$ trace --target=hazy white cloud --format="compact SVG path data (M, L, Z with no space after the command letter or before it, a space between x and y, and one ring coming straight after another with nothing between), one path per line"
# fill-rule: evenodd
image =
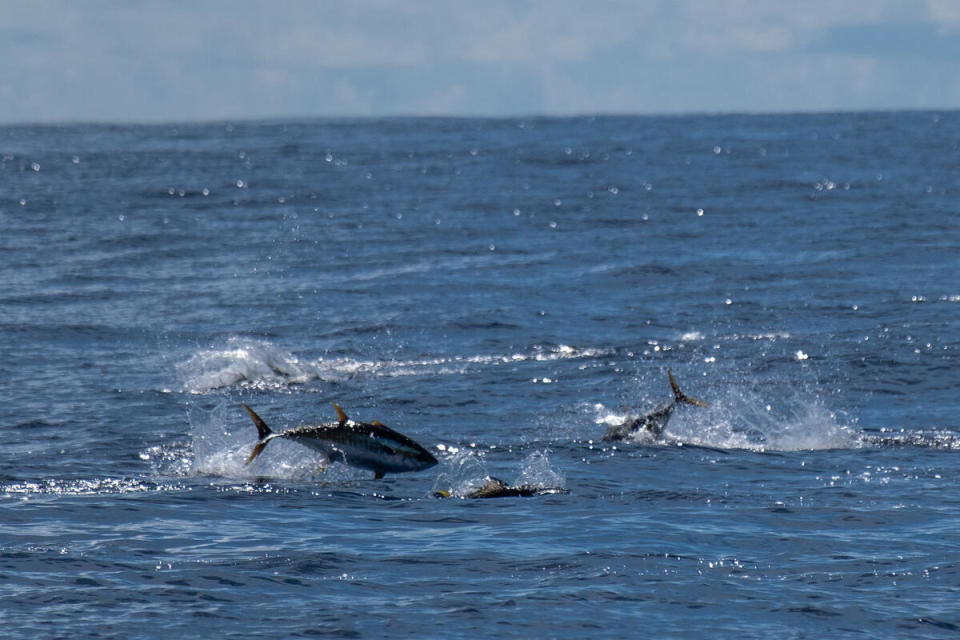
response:
M469 113L469 92L463 84L456 83L441 87L433 91L422 100L421 107L418 111L426 115L441 115L453 113Z
M802 2L739 0L714 1L706 0L681 0L683 43L691 49L702 49L716 53L786 51L803 45L820 34L833 28L854 25L891 24L932 20L917 3L898 0L877 0L866 3L849 3L832 0L809 0Z
M951 0L875 0L868 3L817 0L798 3L781 0L600 0L591 4L570 0L492 0L484 3L384 0L284 0L196 1L181 3L45 0L0 0L0 121L57 120L140 120L430 113L471 114L792 110L960 106L960 82L951 70L960 48L960 4Z
M954 0L927 0L926 7L927 17L934 22L940 25L945 29L954 30L960 28L960 4Z
M364 92L343 78L334 81L329 97L333 104L337 105L338 110L358 116L367 116L375 114L374 106L375 101L369 92Z
M636 39L649 29L655 28L656 3L602 2L594 3L562 2L501 3L496 10L484 12L475 23L474 17L461 17L464 47L462 54L465 60L488 63L533 62L566 62L587 60L601 50Z

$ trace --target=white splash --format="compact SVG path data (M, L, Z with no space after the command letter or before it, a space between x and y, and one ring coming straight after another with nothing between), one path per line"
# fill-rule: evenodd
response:
M756 390L742 390L731 387L711 397L707 408L688 407L675 413L666 430L668 438L673 442L712 447L764 451L788 451L854 448L859 444L856 430L839 422L836 414L828 409L819 397L785 386L764 394Z
M818 395L784 384L764 391L732 385L717 389L684 387L684 391L709 403L706 408L683 405L676 407L660 441L645 431L639 431L626 441L631 444L652 445L692 445L726 449L745 449L759 451L787 451L856 448L860 442L857 429L841 423L836 414L828 409ZM601 446L610 445L598 441L607 427L620 424L663 405L667 398L662 397L660 402L644 402L635 409L613 410L602 404L585 405L584 410L592 419L594 425L588 434L580 434L584 439Z
M220 403L211 409L194 406L189 407L188 416L191 427L193 456L190 474L214 476L248 481L263 477L286 480L315 480L319 478L333 480L353 475L349 472L344 472L345 465L336 464L327 466L321 455L309 449L279 438L271 442L268 448L249 466L245 464L257 439L256 431L249 419L236 408L233 412L226 403Z
M565 477L553 468L549 459L548 450L538 450L527 455L521 463L521 469L513 485L523 485L547 488L565 488Z
M440 456L440 471L437 476L431 493L448 492L452 496L461 497L482 487L488 474L484 451L480 450L461 448L445 448L450 454Z
M485 454L485 450L472 448L466 449L452 448L455 452L441 458L441 470L435 481L432 493L447 492L454 497L463 497L474 491L481 489L485 484L489 475ZM527 455L520 464L520 471L513 481L507 484L513 486L531 486L545 488L565 488L565 477L552 467L547 451L537 450ZM451 448L443 447L440 452Z

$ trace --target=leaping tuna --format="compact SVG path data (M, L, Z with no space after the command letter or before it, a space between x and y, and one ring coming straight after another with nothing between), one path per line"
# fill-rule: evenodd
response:
M351 420L339 406L334 403L338 418L338 422L315 425L306 425L295 427L279 432L273 432L261 418L246 404L242 405L253 421L258 431L258 440L245 464L249 465L263 450L272 439L281 437L289 439L320 452L328 462L339 462L374 471L374 479L380 479L387 473L397 473L422 470L436 465L438 461L431 453L411 439L376 421L372 423L362 423Z
M674 400L668 404L661 407L648 414L635 418L631 418L620 424L609 426L601 439L605 441L624 440L643 430L658 439L662 436L664 430L672 414L678 403L683 403L703 407L708 407L705 402L689 397L682 393L671 371L668 369L669 380L674 396Z

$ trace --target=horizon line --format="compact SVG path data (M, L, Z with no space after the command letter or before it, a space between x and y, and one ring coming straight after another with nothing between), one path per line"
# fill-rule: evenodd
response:
M876 107L862 108L761 110L673 111L652 112L604 111L573 113L461 114L454 113L364 114L360 115L340 114L263 115L227 116L216 116L195 118L141 119L134 118L113 120L87 119L0 121L1 128L39 127L66 127L83 126L104 127L229 125L254 123L267 124L279 124L316 121L341 122L361 121L442 120L485 120L489 121L526 120L563 120L621 118L745 117L782 116L806 116L913 113L943 113L960 112L960 106L938 107Z

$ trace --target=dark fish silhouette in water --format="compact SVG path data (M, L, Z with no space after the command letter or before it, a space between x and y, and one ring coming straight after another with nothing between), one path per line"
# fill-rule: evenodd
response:
M381 479L385 473L397 473L422 470L438 464L436 458L418 443L378 422L362 423L351 420L337 404L333 404L338 416L338 422L316 425L305 425L274 433L259 416L245 403L243 407L251 417L258 431L258 441L245 464L249 465L273 438L286 438L320 452L328 462L341 462L356 467L373 470L375 479Z
M669 380L674 396L673 401L661 407L646 415L630 419L618 425L609 426L601 439L605 441L624 440L641 431L645 431L651 434L656 438L660 438L674 410L678 404L683 403L706 408L707 404L699 400L689 397L682 393L671 371L668 369Z
M528 485L509 486L503 481L493 477L487 476L483 487L465 494L464 498L474 498L478 499L504 497L525 497L554 494L568 494L568 490L556 487L543 487ZM453 494L449 491L441 490L434 493L434 497L450 498Z

